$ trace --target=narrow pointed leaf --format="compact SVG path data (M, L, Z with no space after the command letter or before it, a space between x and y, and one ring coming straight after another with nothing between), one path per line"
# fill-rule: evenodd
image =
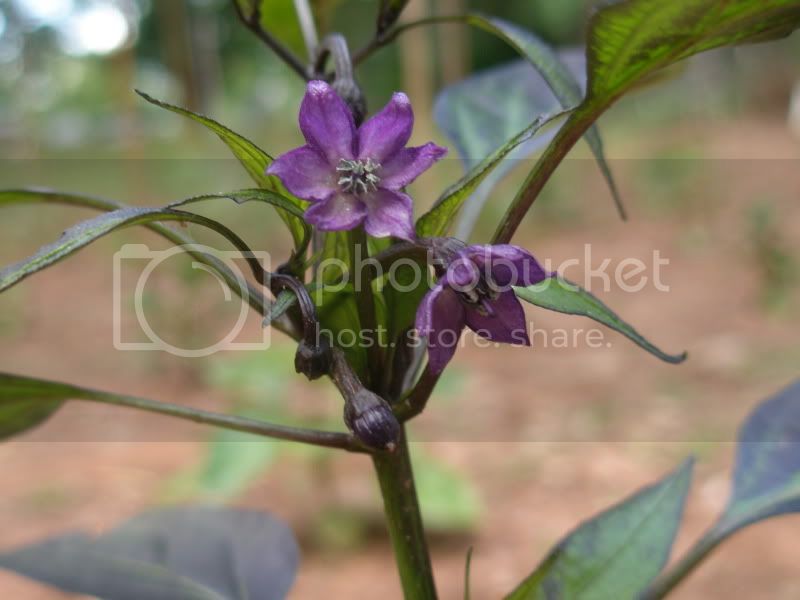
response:
M648 341L592 294L573 283L559 277L551 277L543 283L528 287L514 287L515 293L519 298L542 308L572 315L586 316L613 329L622 334L642 348L667 363L678 364L686 360L688 354L673 355L665 353Z
M143 223L143 226L160 235L177 246L183 247L193 259L214 269L223 279L233 292L240 296L261 314L265 313L270 301L255 287L249 283L243 288L239 277L222 261L215 256L198 250L196 241L182 232L156 222ZM97 197L65 193L47 189L27 188L29 189L4 190L0 191L0 206L18 203L31 203L60 204L109 212L129 207L113 201ZM184 204L211 198L232 198L241 192L235 192L228 195L217 195L197 197L183 201ZM292 330L289 324L276 322L274 326L292 335ZM267 196L269 192L258 190Z
M290 194L275 176L266 175L266 169L273 161L272 157L252 142L221 124L209 118L180 107L158 100L141 91L135 90L143 99L152 104L178 114L182 115L200 123L215 133L229 148L255 182L262 188L278 193L288 200L298 208L303 208L304 203ZM277 211L288 227L298 247L302 244L304 229L304 221L294 213L276 206Z
M282 291L277 297L270 307L262 322L262 327L268 327L276 320L283 316L289 309L297 303L297 298L294 293L287 291Z
M70 593L101 597L108 600L283 600L291 587L299 561L297 545L288 527L268 514L238 509L178 507L151 511L135 517L115 530L95 538L79 533L60 536L0 555L0 566Z
M72 387L64 384L41 384L36 380L15 376L0 373L0 440L6 439L36 427L45 421L60 408L64 401L73 391Z
M667 562L681 519L691 480L693 463L690 459L663 480L640 491L626 500L582 524L555 547L539 567L508 596L505 600L548 600L554 598L577 600L615 600L625 598L635 599L658 574Z
M533 65L543 77L565 110L579 106L584 96L580 84L551 48L533 33L512 23L496 18L478 14L468 16L469 23L501 38L514 48ZM626 218L625 210L616 184L605 156L601 137L596 125L585 130L584 137L588 144L608 185L620 216Z
M559 113L552 116L538 118L525 129L477 165L460 180L446 191L436 202L433 208L419 219L416 225L417 234L421 237L436 237L445 235L463 204L474 191L501 162L506 156L521 145L533 138L542 127L562 117L566 113Z
M4 291L31 275L67 257L96 240L116 230L135 225L142 225L155 222L168 221L190 222L204 226L221 234L239 250L247 260L257 279L268 280L268 275L247 246L237 235L223 225L213 220L190 213L165 208L134 208L130 207L104 214L70 228L55 242L39 249L37 253L17 263L0 270L0 292Z

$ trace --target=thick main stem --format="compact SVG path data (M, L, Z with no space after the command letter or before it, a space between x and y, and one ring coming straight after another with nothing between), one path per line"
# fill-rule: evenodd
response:
M404 428L397 449L391 453L382 452L373 455L373 461L378 478L383 499L385 513L405 600L435 600L437 596L429 553L413 476L407 439Z

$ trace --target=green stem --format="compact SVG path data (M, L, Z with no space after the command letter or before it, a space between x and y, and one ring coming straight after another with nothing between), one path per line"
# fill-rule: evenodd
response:
M372 343L367 344L367 348L369 368L369 383L368 388L374 391L380 385L383 366L382 342L378 338L377 324L374 293L372 285L373 278L364 274L363 268L369 255L366 232L360 227L350 231L350 272L351 282L354 286L361 330L367 332Z
M666 596L702 562L708 555L726 536L713 529L704 534L698 541L678 562L659 576L650 586L641 597L642 600L658 600Z
M378 478L383 499L385 513L405 600L435 600L437 596L413 475L405 429L404 427L396 450L390 454L385 452L373 454L373 461Z

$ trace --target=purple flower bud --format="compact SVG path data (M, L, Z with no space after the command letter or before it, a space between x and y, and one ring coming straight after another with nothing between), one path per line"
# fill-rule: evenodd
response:
M305 213L306 220L322 231L350 230L363 223L367 233L375 237L414 238L412 199L401 190L446 154L447 150L432 143L419 147L406 148L413 128L414 116L408 97L397 92L387 106L357 129L352 112L330 85L322 81L312 81L308 85L300 110L299 123L307 144L278 157L267 170L268 174L277 176L291 193L312 203Z
M344 420L348 427L359 440L369 447L378 450L392 451L396 448L401 433L399 424L388 403L380 397L364 388L363 388L346 401L344 413Z

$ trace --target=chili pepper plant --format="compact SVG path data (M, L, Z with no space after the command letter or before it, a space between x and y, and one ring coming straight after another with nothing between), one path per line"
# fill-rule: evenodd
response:
M284 46L261 14L273 0L232 0L237 18L306 83L297 104L302 146L274 157L271 140L252 141L211 119L139 92L141 99L198 122L223 141L253 180L250 188L194 197L157 208L128 207L109 200L36 188L0 191L0 205L26 204L36 211L51 203L94 209L100 214L67 230L59 239L0 272L0 291L5 291L111 233L134 225L149 228L219 275L268 326L296 342L295 371L310 380L328 377L342 395L343 415L340 431L323 431L224 414L41 379L0 373L0 438L7 439L36 427L71 401L99 402L248 433L364 455L363 469L373 469L383 499L386 526L396 560L399 587L408 600L433 600L437 591L409 455L408 430L430 402L436 402L436 385L455 355L465 330L496 343L531 345L523 304L597 320L666 363L681 364L688 355L662 352L592 294L544 267L535 251L514 243L515 233L570 150L581 140L587 141L623 219L622 202L604 153L596 121L621 97L657 80L664 70L696 54L717 48L770 41L790 35L800 24L800 0L623 0L599 3L586 24L585 85L535 33L490 15L473 13L405 21L401 17L408 0L363 2L377 17L371 41L356 49L338 32L318 32L307 1L294 2L309 50L305 60ZM547 598L654 599L665 597L717 546L740 529L767 518L800 510L800 383L794 383L757 408L741 430L731 496L723 515L681 558L668 562L691 483L692 460L574 529L505 597L511 600ZM64 590L114 600L164 600L277 599L288 595L298 563L298 547L287 527L268 514L232 509L180 507L150 511L101 536L70 534L0 554L0 566ZM448 149L433 143L409 147L414 124L413 100L400 90L371 112L357 76L358 67L409 30L450 22L487 31L512 47L545 82L560 107L538 117L443 190L432 206L411 196L408 186L447 154ZM478 199L477 189L504 168L504 158L536 138L547 142L514 196L484 195L480 200L506 207L491 238L470 244L452 231L463 210ZM244 203L264 205L264 219L281 219L293 242L293 250L269 271L237 232L192 210L199 202L229 202L231 212ZM247 262L249 273L244 277L174 224L190 224L219 233ZM463 596L469 599L469 563Z

